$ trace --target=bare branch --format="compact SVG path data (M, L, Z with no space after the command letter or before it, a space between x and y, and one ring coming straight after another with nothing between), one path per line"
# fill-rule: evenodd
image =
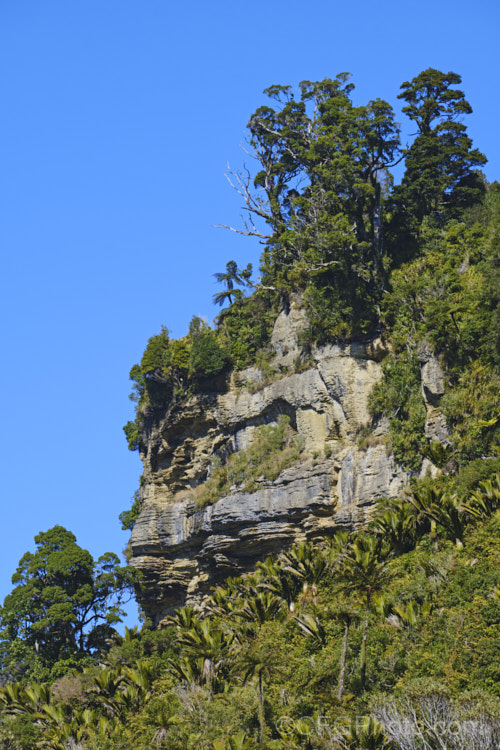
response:
M240 148L251 158L257 161L260 161L255 149L251 150L250 150L240 143ZM246 139L247 144L248 143L248 139Z
M268 221L272 221L272 215L266 208L267 200L252 192L250 188L251 176L248 168L244 164L245 176L240 172L236 172L232 170L229 164L225 176L231 186L243 199L245 203L245 210L253 213Z
M267 286L260 284L251 284L251 285L254 289L256 292L263 291L274 291L278 292L282 291L278 288L273 286Z
M305 270L309 273L310 273L321 270L326 268L335 266L336 265L340 265L340 261L338 261L332 260L332 261L321 263L314 266L303 269Z
M241 230L236 228L229 225L221 224L216 225L211 225L215 228L221 228L226 229L238 234L245 236L254 236L265 240L269 239L272 235L265 235L255 231Z

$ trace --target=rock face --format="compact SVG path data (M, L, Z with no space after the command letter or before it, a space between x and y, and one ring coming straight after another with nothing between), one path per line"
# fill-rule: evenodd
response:
M439 407L442 397L445 393L444 374L439 361L428 344L425 341L418 350L418 354L420 367L422 388L422 395L427 411L427 415L425 427L425 434L428 440L447 443L449 435L444 416Z
M397 495L409 479L387 449L386 428L381 424L364 447L359 446L359 433L369 420L367 401L372 387L381 376L381 362L386 352L380 341L327 346L314 350L310 362L303 363L296 336L303 322L300 310L278 316L273 335L275 379L267 383L256 367L232 374L227 383L212 383L210 388L170 408L150 429L145 453L141 456L144 466L141 490L142 509L131 536L132 563L143 571L143 585L138 599L149 617L158 625L176 605L199 602L217 582L255 567L255 562L293 542L321 536L337 526L357 527L367 521L377 497ZM284 470L274 481L258 478L251 493L236 487L212 505L197 509L192 490L207 480L215 456L224 461L230 453L248 448L258 435L259 425L276 423L282 413L288 416L293 429L301 436L305 448L298 463ZM430 393L437 393L437 374L428 377ZM430 358L422 365L433 373Z

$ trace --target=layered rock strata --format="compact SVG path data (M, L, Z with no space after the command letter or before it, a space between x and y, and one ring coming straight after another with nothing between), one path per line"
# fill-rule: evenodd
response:
M381 376L381 362L385 351L380 341L320 347L304 365L296 338L300 323L300 310L289 314L282 313L276 322L272 343L275 353L273 382L266 383L260 371L254 368L232 374L226 383L212 383L210 388L172 407L151 426L145 452L141 456L144 466L141 491L142 510L131 535L132 563L144 572L139 600L148 615L157 626L175 606L197 602L228 575L237 575L254 567L256 561L298 540L321 537L338 526L357 527L367 520L378 497L398 495L408 478L387 448L386 426L381 423L363 447L358 436L369 420L367 401L372 387ZM258 477L250 493L236 486L213 504L197 509L192 490L207 480L215 457L224 461L230 453L248 448L259 435L258 426L276 423L282 413L288 416L291 426L303 440L304 450L298 463L284 470L273 482Z

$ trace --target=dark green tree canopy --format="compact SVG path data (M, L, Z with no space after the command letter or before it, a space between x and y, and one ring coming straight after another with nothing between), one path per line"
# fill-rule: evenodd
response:
M404 82L401 86L401 93L397 96L408 103L402 110L409 118L417 124L419 133L424 134L431 132L432 126L435 120L442 122L456 121L462 115L472 113L472 107L465 99L464 94L461 90L449 88L453 85L461 83L461 77L454 72L443 73L435 69L429 68L421 73L409 82Z
M346 72L334 78L316 82L303 81L300 85L300 101L296 101L290 87L273 86L263 92L278 102L277 108L260 107L249 120L250 142L261 168L243 192L250 217L257 216L265 220L271 232L267 237L263 280L283 286L302 287L316 274L331 270L341 277L346 274L376 285L382 269L381 261L382 247L381 212L382 185L386 171L399 155L399 132L389 103L379 99L362 106L354 106L350 96L353 87Z
M484 185L481 175L476 171L486 162L486 158L480 151L472 148L472 141L468 135L466 127L461 121L462 117L472 112L472 107L465 99L463 91L451 87L461 82L461 76L451 72L446 74L429 67L409 82L403 83L398 97L407 103L402 111L417 125L418 132L414 142L406 152L406 169L401 185L395 191L396 201L406 218L420 223L426 215L443 221L456 216L458 211L471 205L479 200L484 192Z
M105 647L107 639L115 632L113 626L120 622L123 614L122 605L131 595L133 583L138 580L138 572L129 567L121 567L117 555L107 552L95 562L89 552L78 545L73 534L60 525L35 536L36 553L27 552L20 561L12 580L15 587L6 598L0 610L0 659L3 669L12 674L49 670L58 664L63 671L65 662L70 667L80 660Z
M275 105L259 107L248 122L250 148L259 166L254 177L246 170L234 175L236 188L244 200L247 213L243 233L259 237L265 245L261 266L262 277L257 289L273 289L285 297L298 293L304 295L312 322L313 336L342 337L366 332L375 325L377 300L383 288L387 265L383 239L383 211L384 193L391 180L388 169L400 159L399 129L390 104L378 99L356 107L351 98L353 87L348 73L341 73L335 78L316 82L302 81L298 98L289 86L272 86L264 91Z

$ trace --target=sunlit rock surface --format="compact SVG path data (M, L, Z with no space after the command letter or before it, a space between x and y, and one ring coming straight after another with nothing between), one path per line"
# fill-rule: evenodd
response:
M265 385L261 372L254 367L231 375L226 382L211 383L206 391L170 408L150 427L145 454L141 456L144 466L141 493L142 510L131 535L132 564L143 570L143 581L138 600L153 622L159 625L171 609L182 604L198 602L228 575L235 575L254 568L256 561L299 540L322 537L338 526L358 527L367 521L378 497L398 495L409 478L396 463L387 445L387 426L382 422L365 446L358 436L369 420L368 397L372 387L381 377L381 362L387 352L380 341L316 348L305 366L296 336L304 322L300 310L294 309L288 314L282 313L277 319L272 340L275 357L276 380ZM236 487L212 505L197 510L191 490L206 480L213 460L250 446L260 425L276 423L282 413L289 417L292 428L301 436L305 449L297 465L287 468L275 481L258 480L251 494ZM428 409L438 412L439 370L430 353L422 354L424 400Z

